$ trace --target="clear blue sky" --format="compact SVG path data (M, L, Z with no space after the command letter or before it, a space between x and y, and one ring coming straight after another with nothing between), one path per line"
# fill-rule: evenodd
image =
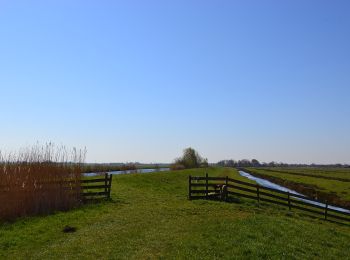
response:
M50 141L70 147L86 147L88 151L87 162L117 162L122 161L169 162L179 155L184 147L192 146L213 163L221 159L257 159L263 161L334 163L350 163L350 1L342 1L121 1L30 1L0 0L0 139L1 149L9 151L38 142L44 143Z

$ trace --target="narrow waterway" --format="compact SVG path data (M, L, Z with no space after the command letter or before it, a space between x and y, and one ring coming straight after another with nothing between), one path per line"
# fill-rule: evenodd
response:
M141 173L146 173L159 172L168 171L171 169L169 168L158 168L156 169L137 169L133 170L117 171L110 171L106 173L114 175L124 174ZM97 176L103 174L105 173L84 173L84 176L90 177L95 176Z
M306 196L295 191L290 189L274 183L270 181L266 180L262 178L256 177L248 173L243 171L238 171L241 176L254 181L261 186L268 188L274 189L285 192L290 192L288 193L293 194ZM319 206L323 207L327 206L323 203L311 201L309 200L291 196L293 198L310 204ZM331 209L343 212L350 213L350 210L334 206L329 205L328 208Z

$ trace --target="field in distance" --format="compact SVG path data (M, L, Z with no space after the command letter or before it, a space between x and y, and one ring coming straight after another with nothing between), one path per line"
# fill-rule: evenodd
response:
M332 168L320 167L298 168L276 168L247 168L248 171L288 187L297 189L300 192L310 196L317 196L319 199L326 200L331 203L350 208L350 168Z

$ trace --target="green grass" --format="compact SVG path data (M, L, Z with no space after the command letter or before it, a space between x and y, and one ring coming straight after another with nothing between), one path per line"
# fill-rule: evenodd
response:
M279 168L281 167L277 167L273 168L264 168L264 170L274 172L288 173L296 175L303 175L311 177L316 177L328 179L341 180L350 181L350 168L339 168L317 167L311 167L303 168L299 167L297 168L287 167Z
M239 258L258 259L262 258L287 259L346 259L350 254L349 244L350 240L350 227L292 214L281 208L264 205L258 207L255 202L246 200L236 204L203 200L187 201L188 175L204 175L204 169L182 171L145 174L137 174L114 176L112 195L112 201L84 206L78 209L43 217L24 218L10 224L2 224L0 228L0 259L60 259L64 258L101 259L141 259L152 258L207 259L224 258L228 259ZM241 178L234 169L216 168L209 170L209 176L227 176ZM66 234L61 231L65 225L77 227L77 232Z
M269 176L280 178L285 180L292 181L297 183L315 186L315 190L318 191L336 195L341 199L346 201L350 201L350 182L346 182L338 180L326 179L315 176L316 177L312 177L312 175L322 175L330 177L339 178L341 177L346 178L346 176L350 175L347 171L350 171L347 169L332 169L312 168L315 170L309 169L298 168L292 169L291 168L285 169L273 169L271 172L271 169L259 168L247 168L251 171L255 172ZM299 173L306 173L311 176L302 176L297 174ZM298 173L293 175L293 172Z

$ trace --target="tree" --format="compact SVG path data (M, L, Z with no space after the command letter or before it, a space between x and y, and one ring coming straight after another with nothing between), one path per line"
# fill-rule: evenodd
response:
M199 155L197 151L190 147L185 149L184 149L182 157L179 158L175 160L175 163L174 163L172 168L176 169L181 168L182 165L184 169L185 168L199 168L197 167L208 165L208 163L206 159L205 160Z
M259 167L260 166L260 162L258 160L254 159L253 158L251 162L253 167Z
M271 167L275 167L276 165L277 164L273 161L269 163L268 166Z

